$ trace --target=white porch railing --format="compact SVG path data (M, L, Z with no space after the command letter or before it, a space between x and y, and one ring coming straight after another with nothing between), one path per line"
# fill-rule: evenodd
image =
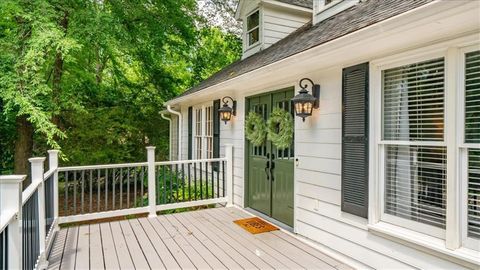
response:
M30 158L32 183L21 193L21 184L26 176L16 175L0 176L0 269L42 269L48 264L46 257L58 224L147 213L149 217L154 217L160 211L222 203L233 205L233 146L226 146L225 157L213 159L170 161L155 162L155 147L147 147L147 162L122 164L64 167L58 167L58 151L53 150L49 151L49 171L43 172L45 158Z

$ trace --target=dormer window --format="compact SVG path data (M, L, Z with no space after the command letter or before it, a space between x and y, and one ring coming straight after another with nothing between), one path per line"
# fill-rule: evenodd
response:
M260 35L260 15L259 10L257 10L248 16L247 17L247 30L246 34L247 38L247 47L250 47L258 43L260 40L259 41Z

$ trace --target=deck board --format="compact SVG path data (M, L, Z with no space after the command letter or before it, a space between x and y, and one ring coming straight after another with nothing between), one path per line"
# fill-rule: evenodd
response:
M220 220L214 216L218 214L211 215L211 211L204 211L199 212L209 219L213 226L216 226L218 230L221 230L234 239L235 239L242 245L246 248L249 249L259 257L261 258L272 267L276 269L282 269L289 268L279 260L286 258L281 254L275 253L273 249L269 249L267 245L262 245L262 242L256 241L255 236L249 233L242 229L238 226L230 221L228 225L225 226ZM293 268L301 268L298 264L294 264Z
M166 269L161 259L158 255L155 249L151 243L141 225L138 220L134 219L129 221L131 227L137 238L141 248L147 260L150 267L154 269Z
M90 269L103 269L105 268L104 261L104 256L102 248L101 235L100 228L99 224L94 224L90 225L90 252L89 256L90 262Z
M255 237L284 255L284 256L288 256L292 259L296 261L303 267L309 269L335 269L334 267L315 257L308 253L304 252L282 239L277 237L271 233L265 233L261 234L255 235ZM227 226L233 226L236 224L231 224L230 220L237 218L244 218L249 216L239 214L239 211L231 210L233 211L225 211L222 209L213 209L216 210L209 213L212 217L217 218L221 222Z
M120 268L119 261L117 256L117 252L115 248L115 244L113 239L112 232L110 227L110 223L101 223L100 226L101 236L102 250L105 269L109 269L107 270L114 269L118 269Z
M119 264L122 268L129 269L133 269L135 268L129 251L122 231L119 222L111 222L110 225L115 247L117 253Z
M207 226L206 221L197 219L189 213L183 216L192 223L191 224L200 230L211 240L218 246L228 254L230 254L235 261L244 268L249 269L258 269L248 259L245 255L235 249L234 244L230 242L230 243L217 234Z
M81 270L90 268L89 260L90 244L89 229L89 225L84 225L79 227L78 234L77 247L75 263L75 269L81 269Z
M48 260L48 269L239 269L352 269L346 265L326 255L295 237L282 231L277 231L253 235L234 224L233 220L251 216L238 208L215 208L160 216L153 218L143 218L80 226L61 229L55 238Z
M124 235L127 246L136 269L151 269L145 256L140 246L132 229L128 220L124 220L119 222Z

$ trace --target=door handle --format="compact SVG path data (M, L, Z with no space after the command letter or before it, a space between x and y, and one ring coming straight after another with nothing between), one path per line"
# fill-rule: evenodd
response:
M271 165L269 169L271 177L271 181L274 181L274 176L273 171L275 167L275 161L274 163L272 160Z
M269 167L271 177L271 181L274 181L274 175L273 171L275 168L275 162L273 160L275 159L275 155L273 153L272 155L272 159L271 163Z
M269 172L271 172L270 169L270 161L267 161L266 164L266 166L264 170L266 174L267 178L268 181L269 179Z

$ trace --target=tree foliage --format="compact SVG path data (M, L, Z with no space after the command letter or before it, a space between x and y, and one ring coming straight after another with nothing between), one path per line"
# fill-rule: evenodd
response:
M173 97L239 58L241 51L240 41L236 35L214 26L198 7L196 0L158 0L140 1L132 0L110 1L52 0L1 0L0 5L0 159L1 171L6 172L12 170L16 146L26 134L18 129L19 120L22 116L34 129L32 155L41 154L48 148L62 149L65 164L84 164L137 161L145 159L144 147L149 144L158 146L158 158L165 159L168 152L168 123L160 118L158 114L165 101Z

